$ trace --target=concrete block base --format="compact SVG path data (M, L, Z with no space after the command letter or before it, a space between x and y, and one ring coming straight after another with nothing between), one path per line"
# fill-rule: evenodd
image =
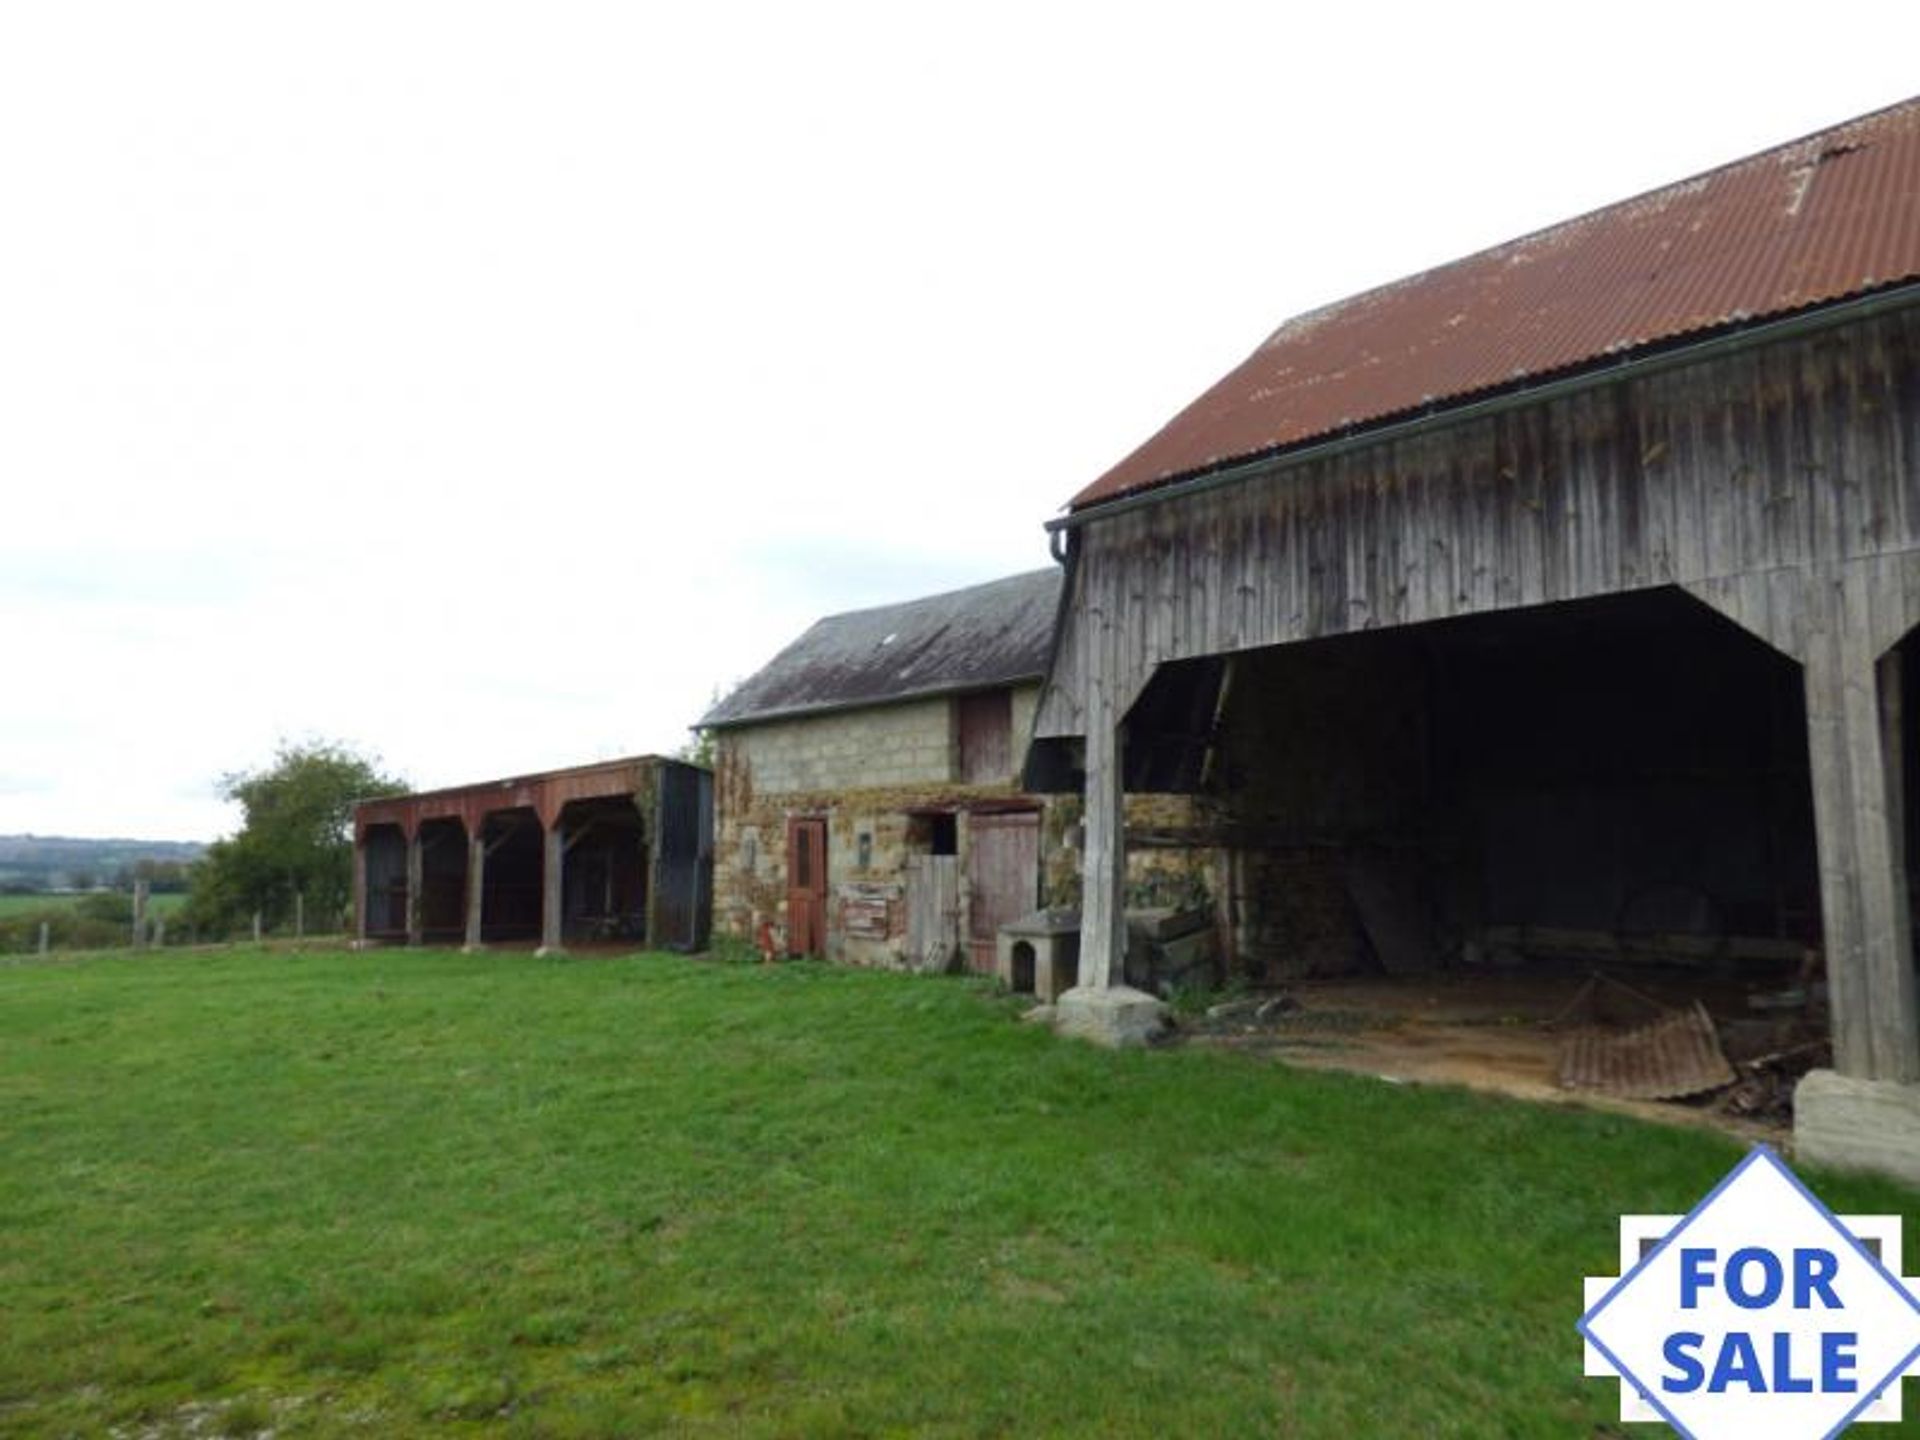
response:
M1054 1018L1057 1031L1112 1048L1146 1045L1166 1029L1167 1006L1155 997L1126 986L1097 989L1077 986L1062 993L1056 1001Z
M1812 1164L1876 1171L1920 1186L1920 1085L1852 1079L1827 1070L1810 1071L1795 1089L1795 1158Z

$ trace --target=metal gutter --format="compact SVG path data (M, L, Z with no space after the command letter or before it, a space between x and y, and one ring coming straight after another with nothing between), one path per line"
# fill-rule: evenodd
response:
M1250 460L1236 462L1087 507L1044 522L1050 536L1079 529L1086 524L1170 500L1198 494L1367 447L1389 443L1544 402L1622 380L1635 379L1775 341L1810 334L1920 302L1920 281L1909 281L1887 289L1768 321L1754 322L1704 340L1629 355L1534 385L1526 383L1480 400L1425 411L1405 419L1389 420Z

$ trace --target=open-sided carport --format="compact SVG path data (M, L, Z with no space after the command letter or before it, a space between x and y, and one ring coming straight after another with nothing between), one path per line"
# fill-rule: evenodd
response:
M576 944L607 942L691 950L705 947L711 920L712 776L703 768L661 757L645 756L360 803L355 809L357 934L363 943L460 942L474 949L493 943L535 942L548 953Z
M1670 923L1819 938L1829 983L1834 1066L1801 1082L1794 1123L1803 1155L1920 1175L1920 1034L1906 869L1906 638L1920 620L1920 286L1920 105L1905 105L1301 318L1077 499L1056 529L1068 574L1061 628L1028 762L1030 785L1086 790L1081 984L1061 1000L1061 1024L1110 1040L1142 1034L1158 1004L1122 984L1122 796L1129 787L1218 794L1227 850L1268 856L1287 847L1289 825L1349 827L1376 812L1426 865L1436 925L1483 944L1497 904L1574 930L1641 905ZM1227 920L1247 944L1265 918L1257 905ZM1402 794L1417 753L1428 769Z

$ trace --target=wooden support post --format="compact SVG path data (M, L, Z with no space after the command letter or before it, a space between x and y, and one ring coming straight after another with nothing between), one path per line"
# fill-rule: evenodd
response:
M1849 625L1837 604L1810 638L1805 671L1807 722L1836 1071L1857 1080L1920 1082L1920 1034L1904 856L1904 805L1900 729L1902 660L1896 649L1877 659L1865 627Z
M252 915L252 935L253 943L257 946L262 943L263 935L263 913L257 910Z
M133 888L132 946L137 949L144 948L147 942L147 915L150 889L148 880L136 879Z
M424 842L417 826L407 837L406 908L406 935L408 946L420 946L424 939Z
M1920 618L1920 553L1779 571L1687 586L1699 598L1802 664L1826 960L1838 1093L1851 1083L1920 1083L1920 1011L1911 945L1911 916L1904 857L1905 787L1902 758L1903 660L1897 646ZM1806 1140L1805 1111L1796 1111L1796 1136ZM1842 1149L1825 1149L1825 1159L1839 1158ZM1814 1130L1831 1128L1823 1117Z
M39 923L38 942L38 954L44 957L49 953L50 945L50 924L44 920Z
M365 834L356 834L352 879L353 890L352 899L353 910L352 933L356 948L364 947L368 944L367 877L368 856Z
M544 853L543 866L542 937L537 953L541 955L556 955L562 953L562 925L564 898L564 860L567 847L560 818L556 816L551 823L543 826Z
M1093 706L1088 716L1085 744L1085 835L1082 862L1082 922L1078 976L1075 986L1058 996L1055 1021L1060 1031L1114 1047L1147 1044L1165 1029L1167 1007L1159 1000L1124 983L1127 936L1125 923L1124 731L1105 706Z
M1082 918L1078 986L1092 991L1124 985L1127 940L1124 913L1125 842L1124 838L1123 737L1118 727L1091 716L1085 743L1085 791L1082 866Z
M304 892L296 889L295 898L295 940L304 940Z
M469 953L483 949L482 935L484 890L487 849L484 839L484 822L476 822L469 833L464 947Z

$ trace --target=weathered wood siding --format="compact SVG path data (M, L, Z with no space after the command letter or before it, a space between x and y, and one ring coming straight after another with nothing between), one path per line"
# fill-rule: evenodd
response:
M1920 1079L1920 1034L1900 843L1902 803L1881 656L1920 620L1920 313L1908 309L1491 414L1085 521L1079 529L1062 631L1034 733L1040 737L1085 736L1086 821L1082 984L1108 985L1124 950L1121 725L1144 684L1162 662L1667 586L1682 588L1802 662L1838 1068L1847 1075L1910 1082Z
M1818 567L1920 547L1920 317L1908 310L1817 335L1631 380L1288 469L1084 524L1055 670L1042 701L1038 735L1080 736L1096 678L1106 703L1122 714L1157 662L1670 584L1694 587L1787 568Z

